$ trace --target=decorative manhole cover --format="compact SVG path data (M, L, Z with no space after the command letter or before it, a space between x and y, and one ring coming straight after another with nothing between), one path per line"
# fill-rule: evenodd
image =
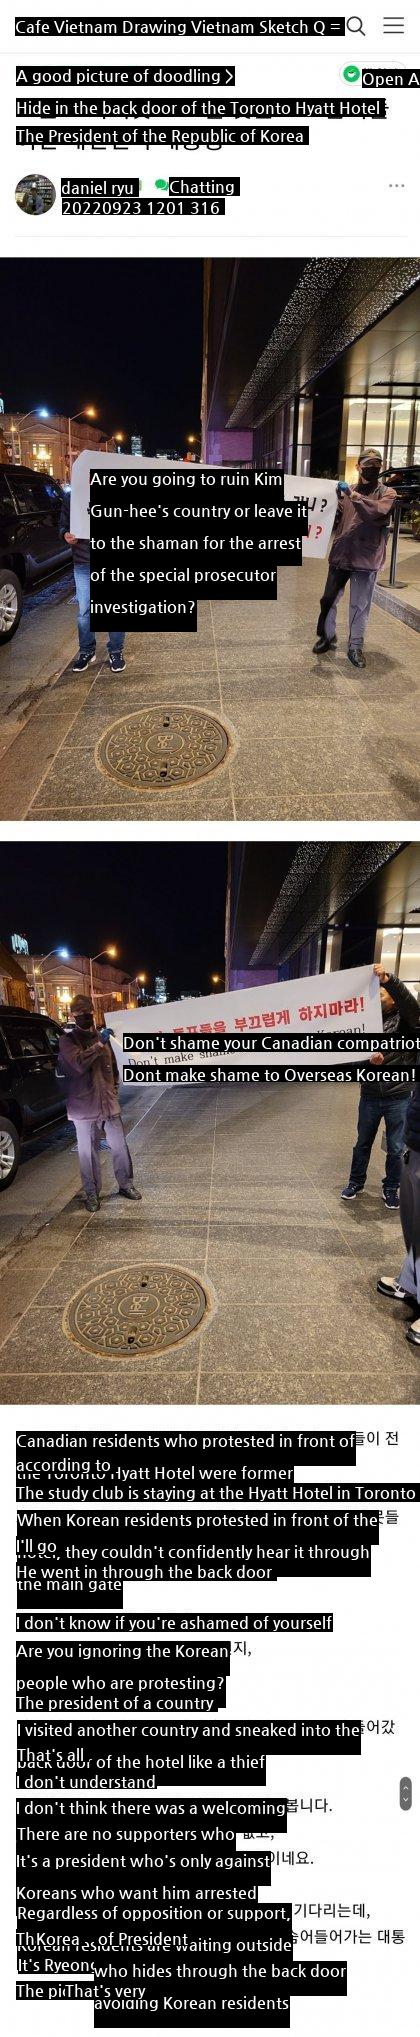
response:
M215 771L226 759L228 748L228 732L217 719L195 708L158 706L138 711L111 724L97 745L96 764L101 771L127 787L162 788L195 783Z
M152 1263L113 1269L89 1281L71 1299L62 1318L65 1334L83 1350L106 1357L133 1357L167 1351L193 1333L205 1316L208 1306L206 1293L198 1280L182 1267Z

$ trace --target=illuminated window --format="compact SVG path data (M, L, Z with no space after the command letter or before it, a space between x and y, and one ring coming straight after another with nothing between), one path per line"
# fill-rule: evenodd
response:
M348 426L345 477L348 482L354 481L356 465L364 446L372 446L380 451L385 462L387 455L389 420L389 403L387 398L368 397L350 398L348 406Z
M412 402L398 401L391 403L390 425L387 458L389 463L394 461L399 465L407 464L410 439L410 431L412 411Z
M399 971L400 977L407 983L414 994L418 996L420 985L420 927L415 929L404 929L402 942Z

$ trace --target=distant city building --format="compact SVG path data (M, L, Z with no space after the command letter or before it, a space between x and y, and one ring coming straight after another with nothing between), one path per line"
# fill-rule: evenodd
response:
M166 1003L167 999L167 978L161 975L157 975L155 978L155 1000L156 1004Z
M143 454L143 440L141 435L131 436L131 455L141 457Z
M50 475L62 483L68 482L70 478L70 446L72 465L80 452L87 449L96 453L108 451L113 456L119 449L113 436L107 436L101 428L85 418L71 420L64 415L52 412L46 419L35 413L27 414L16 411L3 413L1 425L4 457L11 463L31 468L36 471Z
M28 943L25 937L18 933L12 933L11 938L11 946L14 954L18 955L23 954L28 955L29 951Z
M162 462L179 462L183 460L183 454L175 450L162 449L156 451L155 458Z
M73 955L65 961L57 953L43 959L40 955L27 954L20 957L21 970L25 972L31 1007L63 1023L67 1021L72 1001L77 994L92 996L96 1024L103 1025L105 1012L124 1008L135 1008L137 1001L137 985L128 976L126 972L106 959L90 962L89 956Z

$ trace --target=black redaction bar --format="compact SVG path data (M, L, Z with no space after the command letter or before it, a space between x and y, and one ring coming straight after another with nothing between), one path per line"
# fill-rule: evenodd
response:
M149 1032L136 1028L123 1033L123 1052L189 1051L214 1055L235 1052L239 1055L260 1051L276 1053L317 1052L353 1052L358 1055L362 1052L395 1052L395 1035L370 1034L355 1030L300 1032L280 1032L275 1026L265 1030L263 1026L248 1031L245 1027L233 1033L226 1029L214 1031L209 1027L202 1031L195 1027L164 1029ZM420 1034L414 1033L409 1036L398 1035L398 1052L420 1052Z
M363 69L362 76L362 85L368 87L379 86L393 88L416 89L420 88L420 65L415 69L392 68L388 66L373 70Z
M345 17L290 17L278 19L274 17L188 17L181 18L161 16L145 18L105 17L100 20L93 17L16 17L15 22L16 37L34 36L57 37L102 37L169 36L180 37L255 36L340 37L345 36Z

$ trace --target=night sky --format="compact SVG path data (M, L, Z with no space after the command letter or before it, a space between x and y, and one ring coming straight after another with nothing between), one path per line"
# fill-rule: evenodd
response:
M106 260L52 260L39 265L36 288L28 299L28 280L32 275L31 265L22 260L2 263L5 315L2 322L1 387L5 410L26 412L40 405L69 416L92 404L98 412L95 421L109 436L117 431L143 434L145 451L154 454L158 447L183 450L186 435L199 431L202 360L203 264L195 260L122 259L113 264Z
M94 955L104 943L118 946L118 965L134 973L147 971L152 989L155 973L167 975L169 995L190 991L204 994L211 988L210 975L224 970L224 930L227 870L227 844L195 842L180 844L170 841L166 843L78 843L20 844L9 845L7 878L0 887L0 938L9 942L12 932L19 932L28 940L30 951L46 954L54 946L67 946L70 951Z

